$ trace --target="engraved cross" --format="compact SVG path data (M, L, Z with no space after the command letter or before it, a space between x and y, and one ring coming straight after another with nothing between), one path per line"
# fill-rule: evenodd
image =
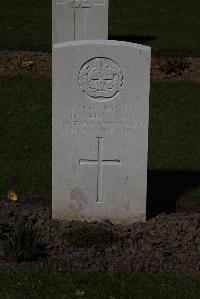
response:
M97 197L96 202L102 203L102 169L103 165L118 166L122 165L121 164L121 161L117 159L113 160L104 160L103 157L103 137L97 137L98 143L98 160L82 159L79 160L79 165L97 165Z
M56 0L56 4L59 5L65 5L73 10L74 18L73 16L74 24L73 23L74 30L74 40L80 40L87 39L87 16L88 10L97 5L103 5L105 4L105 0Z

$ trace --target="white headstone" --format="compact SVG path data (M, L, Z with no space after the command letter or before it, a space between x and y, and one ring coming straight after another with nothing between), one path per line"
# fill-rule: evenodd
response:
M53 210L53 218L73 220L101 220L108 219L114 222L129 222L141 220L145 220L146 208L147 168L148 134L150 72L150 48L145 46L122 42L112 41L99 41L87 41L71 42L55 45L53 52Z
M104 39L108 39L108 0L53 0L53 44L58 43L70 41L81 40Z

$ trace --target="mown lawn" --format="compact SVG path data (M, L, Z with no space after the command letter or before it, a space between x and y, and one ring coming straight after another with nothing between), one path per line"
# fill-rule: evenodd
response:
M31 194L39 196L51 197L51 157L52 153L51 138L51 80L44 76L0 76L0 89L1 113L0 124L1 128L0 135L0 167L1 171L0 182L0 192L1 194L13 189L19 193L26 194ZM200 84L191 82L151 82L150 111L149 144L149 169L163 171L177 171L200 172L200 161L199 157L200 149L200 139L199 135L200 127L200 107L199 103L200 95ZM191 191L187 189L190 199L192 196ZM200 192L195 189L195 198Z
M0 164L1 168L0 185L0 191L14 189L18 192L36 194L40 196L50 197L51 193L51 147L51 81L45 77L19 76L2 76L0 79L0 89L1 113L0 124L1 128L0 135Z
M118 0L110 0L110 35L113 35L117 39L121 36L124 40L134 41L149 45L153 48L153 53L172 55L183 54L190 55L188 54L199 55L200 53L200 41L199 36L200 20L199 16L200 12L200 2L196 0L187 1L189 0L164 0L162 1L158 0L138 1L128 0L124 1Z
M180 54L193 55L200 55L200 41L199 36L200 20L199 16L200 12L200 1L196 0L166 0L162 1L158 0L138 1L128 0L124 1L118 0L110 0L109 21L109 32L110 38L120 39L149 45L153 47L153 52L170 55ZM51 48L51 17L52 13L51 6L51 0L14 0L10 1L4 0L0 0L0 22L1 26L0 35L0 49L44 49Z
M0 0L0 22L1 26L0 35L0 50L13 49L33 49L44 50L51 47L51 34L52 30L51 25L52 24L51 17L52 13L51 4L51 0L14 0L10 1L4 0Z
M200 275L194 275L157 274L139 273L120 273L74 272L68 272L52 270L34 270L30 268L21 267L13 268L8 268L4 267L0 269L0 298L5 299L25 299L29 298L54 299L73 299L77 298L94 299L142 299L148 298L149 299L190 299L195 299L200 298Z
M200 149L200 107L199 103L200 93L200 84L192 82L183 81L175 82L171 81L159 82L155 81L151 83L150 110L149 143L149 169L176 170L181 171L185 170L194 171L200 171L200 161L199 157Z

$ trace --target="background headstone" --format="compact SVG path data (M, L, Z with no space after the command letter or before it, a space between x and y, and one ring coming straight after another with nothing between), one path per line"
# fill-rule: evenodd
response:
M141 220L145 220L146 208L147 168L148 134L150 72L150 48L145 46L122 42L112 41L80 41L54 45L53 54L53 218L73 220L99 220L108 219L114 222L129 222Z
M108 0L53 0L53 44L58 43L70 41L80 40L103 39L108 39Z

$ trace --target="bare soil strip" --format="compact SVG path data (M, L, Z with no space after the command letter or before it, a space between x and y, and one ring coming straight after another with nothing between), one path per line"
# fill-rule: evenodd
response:
M18 223L32 223L32 227L36 227L41 240L46 246L46 256L37 261L30 263L30 265L38 267L47 267L51 266L61 269L74 270L87 269L105 271L131 271L170 272L189 273L187 272L199 273L200 269L200 208L199 204L194 207L195 213L192 209L182 208L178 208L176 213L168 215L163 214L146 222L140 222L127 225L115 225L106 220L100 225L110 233L104 236L98 228L96 221L90 223L71 221L73 222L51 220L51 205L50 201L34 200L25 199L18 202L0 201L0 267L3 265L16 265L16 262L7 256L4 247L6 241L16 230ZM92 241L89 247L73 245L73 240L78 240L85 243L85 234L81 235L80 231L83 227L87 228L90 233L92 229L97 229L98 235L101 234L101 243L94 240L89 232L86 239ZM73 227L74 237L66 239L65 234L70 232ZM111 238L116 234L119 238Z
M46 75L51 76L52 66L52 56L51 52L22 51L0 51L0 75L33 74L42 74ZM170 58L158 57L152 57L151 76L151 80L186 80L200 82L200 58L191 57L183 58L174 57Z
M52 56L51 52L46 52L24 51L0 51L0 75L6 75L27 74L42 74L51 76L52 64L51 60Z

